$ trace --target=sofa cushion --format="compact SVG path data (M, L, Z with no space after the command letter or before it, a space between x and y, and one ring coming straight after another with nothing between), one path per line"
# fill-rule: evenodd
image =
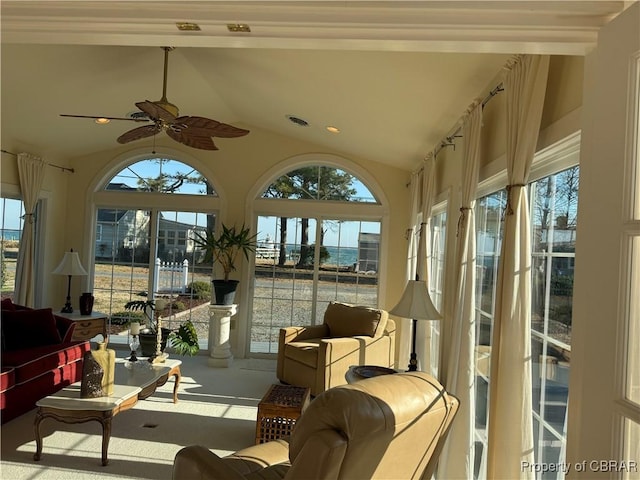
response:
M5 298L7 299L2 299L1 304L1 310L3 311L7 310L14 311L16 310L15 306L10 298Z
M42 346L21 350L5 351L2 356L3 366L10 366L14 368L15 372L15 383L20 384L28 381L51 370L55 370L61 366L70 363L81 360L85 352L90 350L90 343L86 341L69 344L63 344Z
M333 338L340 337L365 336L382 336L388 318L388 314L385 310L376 309L364 306L358 306L335 302L331 302L328 306L324 316L324 322L329 328L329 336Z
M307 339L309 340L292 342L285 345L285 349L284 353L285 357L313 368L317 368L318 358L318 351L321 339Z
M15 370L11 367L2 367L0 374L0 392L4 392L12 388L15 383Z
M57 324L51 308L44 309L24 310L4 310L2 317L2 329L4 344L6 350L13 350L61 343L61 337L57 327Z

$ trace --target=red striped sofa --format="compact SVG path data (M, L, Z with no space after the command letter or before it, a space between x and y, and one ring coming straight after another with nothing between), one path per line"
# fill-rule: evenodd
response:
M0 321L2 333L1 368L0 377L0 415L1 423L5 423L34 408L37 401L81 379L83 354L90 349L90 343L86 341L71 341L75 322L53 314L52 308L42 309L32 309L12 303L8 298L2 301L2 308Z

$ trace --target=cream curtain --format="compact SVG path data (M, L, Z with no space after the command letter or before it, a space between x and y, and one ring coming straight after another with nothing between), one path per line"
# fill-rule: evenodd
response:
M429 222L433 201L435 178L435 158L431 153L425 160L421 169L413 173L411 179L411 197L412 201L411 222L412 227L407 232L409 237L407 275L407 280L418 277L428 282L428 248L430 235ZM431 357L431 346L433 342L432 327L431 322L419 321L416 336L418 370L432 373L437 366L432 364ZM398 354L399 363L398 368L402 369L408 366L411 349L412 323L411 319L399 319L402 325L399 343Z
M521 55L507 65L508 71L503 82L507 98L507 172L508 176L507 201L500 261L498 274L491 356L489 395L488 456L487 476L491 479L533 478L533 474L522 470L521 461L533 462L532 408L531 387L530 329L531 283L530 222L526 185L537 142L545 94L549 62L549 56Z
M407 261L407 280L415 278L416 272L416 261L418 246L418 237L416 234L415 226L418 221L418 216L421 206L421 197L424 169L422 168L412 173L410 184L410 197L412 202L410 222L411 228L407 229L406 234L408 242ZM398 320L401 326L398 344L398 363L395 368L403 369L408 365L411 348L411 319L399 318Z
M445 364L441 366L441 379L447 390L459 399L460 406L443 452L438 470L438 477L449 479L472 479L474 470L474 445L473 440L475 421L475 364L474 360L476 284L475 265L476 248L474 207L477 189L480 158L480 134L482 122L482 105L478 100L470 108L463 119L463 146L462 199L457 229L456 248L456 293L453 319L445 320L451 323L450 334L450 344L445 347L443 358Z
M424 163L423 168L421 196L421 223L418 228L418 249L417 253L415 278L425 281L429 287L429 268L432 252L430 246L431 231L430 226L431 213L433 205L435 184L435 154L429 154ZM418 370L433 374L437 370L437 365L433 365L431 351L434 342L433 327L433 321L417 321L416 337Z
M25 215L16 268L15 291L14 303L34 307L34 295L35 285L34 280L35 258L35 227L36 223L35 212L42 183L44 178L45 162L39 157L24 153L20 153L17 158L17 162L22 198L25 210Z

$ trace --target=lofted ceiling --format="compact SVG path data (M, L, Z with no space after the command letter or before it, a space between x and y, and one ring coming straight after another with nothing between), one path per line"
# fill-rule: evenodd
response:
M160 99L162 92L164 45L177 47L169 56L167 99L180 108L180 114L204 116L243 128L266 130L355 157L412 169L449 133L469 104L495 86L503 65L515 53L546 53L556 55L583 55L595 46L598 29L624 9L624 2L606 1L500 1L494 2L370 1L100 1L1 1L1 70L2 148L24 150L58 159L72 158L117 147L116 137L139 124L120 120L99 126L90 119L62 118L59 114L123 117L136 110L135 102ZM214 158L231 142L243 142L243 138L215 140L220 152L205 152ZM178 31L176 22L198 23L200 31ZM251 32L230 32L228 25L247 24ZM302 128L286 118L291 114L310 123ZM151 145L151 138L128 144L138 146ZM327 125L339 127L339 135L327 132Z

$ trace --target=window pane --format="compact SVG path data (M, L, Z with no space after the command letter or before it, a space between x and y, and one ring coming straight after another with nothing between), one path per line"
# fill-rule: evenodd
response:
M316 166L303 167L289 172L276 180L262 194L262 198L279 198L333 201L343 201L373 203L378 203L371 191L356 177L342 170L330 166L314 165Z
M279 328L296 325L307 325L321 323L327 306L331 301L377 306L380 224L376 222L303 218L284 218L261 216L258 220L258 249L256 256L250 351L258 353L277 353Z
M2 293L2 298L13 298L15 287L15 279L16 265L23 225L24 206L22 200L7 198L0 198L0 211L1 215L0 224L1 239L0 248L0 278Z
M209 195L217 195L210 183L200 172L181 162L171 159L156 158L143 160L128 166L112 178L105 188L107 190L130 191L158 192L174 194Z
M129 300L140 299L137 294L149 291L150 211L102 208L98 209L96 222L101 228L102 234L100 240L96 240L94 267L94 309L110 315L110 327L112 335L120 333L126 334L126 313L123 317L124 306Z
M631 256L631 274L629 294L629 328L627 352L627 363L628 367L627 371L626 394L628 399L640 405L640 296L636 293L640 291L640 237L635 237L632 241Z
M575 242L576 237L577 193L579 178L579 167L574 167L531 183L532 255L532 344L532 384L533 414L536 427L536 461L555 464L564 461L564 456L571 348L571 337ZM540 478L559 478L557 472L548 472Z
M636 423L629 419L626 419L624 429L625 433L624 434L624 455L622 459L625 463L625 465L619 465L619 470L623 471L622 480L636 480L639 478L640 468L640 424Z
M194 243L195 231L204 236L208 226L215 228L215 215L198 212L172 211L160 211L158 219L158 232L165 232L166 238L162 238L158 235L153 283L155 297L163 297L169 300L165 309L162 313L164 327L176 329L187 320L192 321L198 335L198 340L201 348L208 348L209 326L209 305L211 298L212 265L205 257L204 251Z
M485 477L487 444L489 374L491 357L492 328L493 324L498 262L500 252L503 226L503 214L506 199L505 191L500 191L477 200L475 209L476 223L476 323L476 353L476 383L475 442L477 455L475 469L475 478L481 478Z

